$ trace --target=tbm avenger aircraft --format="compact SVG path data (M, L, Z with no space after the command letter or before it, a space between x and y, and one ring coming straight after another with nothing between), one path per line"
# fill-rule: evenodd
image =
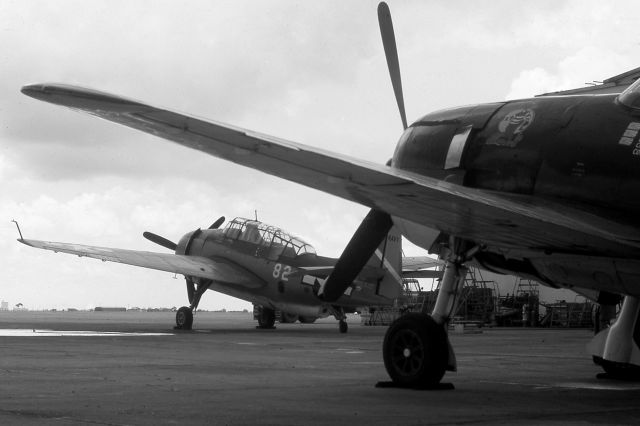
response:
M311 245L279 228L256 220L237 218L227 223L224 229L219 229L226 218L220 217L207 229L200 229L187 233L176 243L151 232L143 232L145 238L175 252L171 254L26 239L22 238L21 231L19 241L32 247L170 272L185 275L189 306L180 307L176 313L176 329L191 329L195 312L204 293L209 289L251 302L258 307L259 328L274 328L276 308L287 322L312 323L318 318L332 315L338 320L340 333L347 333L346 313L368 306L389 306L402 302L403 279L403 263L400 234L393 227L349 287L334 301L328 302L318 297L321 285L332 271L338 259L319 256ZM425 257L407 258L406 277L435 277L439 272L425 270L439 265L436 260Z
M394 224L408 240L440 256L447 263L433 312L401 316L388 328L383 345L384 364L392 380L403 387L438 384L447 369L456 370L455 357L445 330L469 266L479 266L488 270L533 279L550 286L570 288L591 293L598 301L613 304L621 296L626 296L616 323L596 336L590 345L594 360L610 373L621 374L640 369L640 226L640 80L612 94L591 93L563 94L459 107L430 113L407 126L395 39L388 5L379 3L378 17L389 70L404 129L388 165L380 165L221 123L206 121L110 94L67 85L37 84L23 87L22 93L159 136L202 152L315 188L371 208L318 292L327 302L336 302L354 280Z

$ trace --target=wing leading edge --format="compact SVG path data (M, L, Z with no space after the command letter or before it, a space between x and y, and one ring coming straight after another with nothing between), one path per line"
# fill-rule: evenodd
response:
M223 259L212 260L204 257L179 255L167 253L160 253L74 244L34 240L18 239L22 243L32 247L102 260L175 273L193 277L198 277L212 280L216 282L239 286L250 289L260 288L265 285L264 281L241 267Z
M527 198L464 187L391 167L380 165L224 124L200 119L101 92L67 85L49 84L37 84L23 87L22 92L37 99L64 106L155 135L194 149L347 199L423 226L489 246L550 252L584 253L624 257L640 255L640 231L582 211Z

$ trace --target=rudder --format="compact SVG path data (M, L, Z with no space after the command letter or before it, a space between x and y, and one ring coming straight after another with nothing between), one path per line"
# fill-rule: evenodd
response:
M378 283L377 294L391 299L399 297L402 290L402 236L397 228L393 226L388 233L386 237L378 247L373 256L369 259L368 265L376 268L381 268L386 271L382 280Z

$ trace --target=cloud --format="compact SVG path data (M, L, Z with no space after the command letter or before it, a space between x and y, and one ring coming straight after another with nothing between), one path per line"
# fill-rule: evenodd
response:
M323 148L383 163L391 156L401 129L377 29L375 2L229 1L81 1L49 2L0 1L0 159L0 251L8 254L0 261L7 277L3 298L22 301L27 295L34 304L62 304L74 299L93 304L174 305L185 303L184 285L166 274L39 251L16 244L13 218L19 219L29 237L137 249L160 250L139 235L146 229L175 240L189 230L210 225L219 215L251 217L256 209L261 220L281 226L314 244L321 255L338 256L366 212L366 208L116 125L27 98L18 91L26 83L54 81L83 85ZM391 2L409 118L416 118L432 110L474 102L499 100L512 91L573 83L566 78L579 69L590 72L587 81L598 77L593 63L601 58L613 68L628 66L622 58L633 58L635 4L621 3L622 14L607 4L574 2ZM217 297L205 296L204 306L216 306Z
M637 67L639 65L635 60L636 56L631 56L625 53L621 53L611 49L591 46L582 49L558 62L552 69L538 67L521 71L511 84L511 89L505 98L514 99L528 97L555 91L585 87L586 83L603 80Z
M577 2L571 1L565 3L557 10L544 14L538 14L528 23L523 24L518 38L518 47L522 49L537 49L530 52L547 55L551 52L556 52L555 58L545 61L545 65L539 65L520 71L513 81L506 98L511 99L530 96L553 91L584 87L586 83L602 80L638 67L637 59L640 54L640 36L634 21L640 8L636 2L628 2L612 4L605 2Z
M222 214L229 221L236 215L252 218L256 209L261 220L284 228L314 244L322 256L338 256L355 228L366 212L365 208L313 191L292 185L284 191L276 185L263 184L251 194L236 193L231 186L175 178L138 180L134 188L128 178L96 177L82 182L65 181L63 190L57 183L39 183L34 191L34 181L12 181L13 186L29 188L19 198L7 192L0 194L0 218L5 218L0 225L0 249L4 254L1 262L6 278L3 285L2 299L12 301L21 301L31 307L83 307L87 305L178 306L186 302L183 282L173 280L170 274L37 250L16 243L17 232L11 218L18 220L26 238L50 240L111 247L164 252L162 248L142 238L142 232L149 230L176 242L183 234L199 227L207 227ZM236 301L210 293L203 300L202 307L206 309L235 308L241 309L248 306L246 302Z
M7 127L1 135L21 141L21 145L12 147L16 156L28 157L36 167L45 166L43 158L50 158L55 149L61 153L60 157L79 164L85 154L87 167L74 169L78 176L103 172L98 158L92 158L91 149L109 144L117 150L126 150L134 155L113 155L108 159L112 169L119 173L128 168L131 157L143 158L145 152L131 145L132 133L116 126L100 123L24 97L17 90L25 83L56 80L93 87L198 115L239 124L248 116L270 115L272 121L288 116L298 118L314 99L313 82L322 80L324 84L348 85L356 77L354 64L373 50L372 43L358 31L366 23L349 5L316 3L303 5L295 2L245 2L229 7L208 2L189 2L188 6L174 2L66 2L63 8L46 2L31 2L12 7L5 6L0 23L4 28L0 49L8 56L0 73L3 83L0 93L3 120ZM311 26L304 24L311 19L325 24ZM73 147L73 153L65 152L63 147ZM329 13L333 8L340 10L341 14ZM73 168L59 167L71 174ZM352 28L349 32L338 31L346 27ZM33 152L35 143L40 154ZM74 17L69 19L71 9Z
M0 71L0 121L1 175L5 190L0 196L0 217L6 218L6 226L0 226L0 250L11 255L1 261L9 279L2 295L10 300L29 299L32 305L62 304L66 300L80 300L85 304L180 305L185 299L183 282L176 286L170 275L34 250L16 243L12 218L19 220L27 237L144 250L164 250L141 238L142 231L149 230L174 240L192 229L209 226L219 215L252 217L257 208L260 219L282 227L309 240L322 255L338 256L367 209L203 154L139 132L27 98L18 92L23 83L54 81L83 85L206 117L317 146L363 156L382 162L387 160L400 133L395 110L389 115L391 131L381 123L377 86L388 83L384 62L373 73L370 64L373 56L380 58L374 4L343 2L102 2L71 1L56 5L45 2L0 3L0 53L5 60ZM215 306L221 299L212 294L203 299L203 307ZM25 287L42 290L26 294Z

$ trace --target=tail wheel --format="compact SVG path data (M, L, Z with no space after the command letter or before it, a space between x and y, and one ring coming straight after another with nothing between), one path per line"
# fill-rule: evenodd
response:
M182 306L184 307L179 308L176 314L176 329L191 330L193 322L193 313L190 307Z
M347 333L348 329L348 324L346 321L342 320L340 321L339 322L339 332L345 334L343 333Z
M407 314L397 319L389 328L385 336L383 346L383 355L385 367L392 380L399 385L408 387L427 386L438 384L444 375L447 366L448 352L447 336L443 326L438 324L429 316L425 314Z

